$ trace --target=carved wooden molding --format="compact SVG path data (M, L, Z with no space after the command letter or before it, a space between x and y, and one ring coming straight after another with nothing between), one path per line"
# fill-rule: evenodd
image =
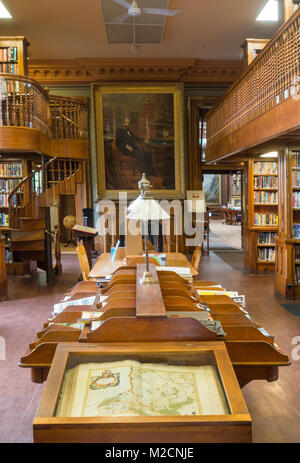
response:
M154 81L169 82L174 81L189 84L230 84L242 73L242 61L236 60L215 60L181 59L88 59L78 59L70 60L33 60L29 62L29 76L43 85L68 84L85 84L100 81Z

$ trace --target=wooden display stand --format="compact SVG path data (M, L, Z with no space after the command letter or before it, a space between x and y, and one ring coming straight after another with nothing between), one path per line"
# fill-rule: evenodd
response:
M245 215L244 234L244 240L245 250L244 257L245 269L251 273L274 273L275 269L275 239L278 233L278 208L279 194L278 171L278 162L276 158L256 158L248 159L248 170L246 177L247 186L246 191L248 208Z
M0 301L6 300L7 296L7 276L6 272L5 255L5 240L6 239L1 236L1 228L0 231Z
M90 443L112 442L117 443L162 442L251 442L252 437L251 426L251 418L241 392L228 356L225 346L222 342L214 343L194 343L190 345L183 343L166 343L104 344L65 344L58 347L33 424L34 443L56 443L60 442L75 443L81 442ZM214 365L217 370L228 405L230 412L224 415L146 416L131 416L75 417L56 417L57 400L60 394L64 372L68 369L81 363L111 361L121 359L133 359L145 363L167 363L171 365L187 365L191 366Z
M300 299L300 148L299 151L292 151L286 150L286 152L280 154L279 162L280 170L280 196L284 199L281 204L279 219L279 229L278 238L276 241L276 264L275 289L277 297L292 299Z
M209 342L224 341L241 388L253 379L263 379L274 382L278 377L278 368L289 364L289 358L281 353L276 345L272 336L262 332L259 325L237 304L226 296L201 296L179 276L171 272L155 272L155 266L150 266L157 282L146 288L140 286L139 277L145 266L139 266L135 267L123 267L116 271L112 279L99 291L95 282L84 282L77 284L75 289L68 293L68 304L74 303L78 305L70 305L44 325L44 329L39 332L19 362L19 366L32 369L32 381L40 383L46 379L58 344L73 341L84 343L100 343L121 342L130 344L140 342ZM58 325L57 323L75 323L82 318L84 311L100 312L100 317L94 318L101 322L99 327L91 331L89 323L82 329ZM79 305L76 301L93 294L96 298L92 305ZM213 327L200 321L210 319L213 324L218 320L221 324L224 332L218 333ZM206 288L215 283L209 282L197 282L197 287ZM99 301L102 296L106 296L105 307ZM210 309L209 313L201 306L204 302ZM156 292L160 302L153 299ZM81 286L86 292L80 292ZM151 292L150 297L146 292Z

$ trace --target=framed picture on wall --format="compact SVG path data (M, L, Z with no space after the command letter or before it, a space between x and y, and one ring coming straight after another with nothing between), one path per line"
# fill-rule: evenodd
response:
M154 196L165 198L183 198L185 193L184 142L184 119L183 84L166 84L152 85L136 84L93 84L93 101L97 158L98 194L99 198L118 199L119 191L127 191L129 199L134 198L139 194L137 184L144 172L152 184Z
M204 174L203 177L203 188L205 195L206 206L213 205L221 205L221 175L217 174Z
M232 195L231 198L231 206L235 208L239 208L240 210L241 206L241 196L239 195Z

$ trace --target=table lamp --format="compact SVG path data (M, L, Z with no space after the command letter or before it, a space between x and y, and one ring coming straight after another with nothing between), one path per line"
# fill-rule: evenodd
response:
M140 283L147 284L153 284L155 281L149 269L148 237L148 221L155 220L166 220L170 218L169 214L164 210L156 200L154 200L151 194L152 185L146 178L146 174L142 173L142 178L138 183L139 190L141 192L139 196L128 208L127 219L140 220L144 226L145 244L145 251L146 269Z

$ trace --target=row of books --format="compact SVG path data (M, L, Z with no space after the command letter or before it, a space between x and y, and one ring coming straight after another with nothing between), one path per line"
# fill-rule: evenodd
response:
M17 63L0 63L0 73L17 74L19 74L19 67Z
M6 194L0 194L0 207L8 207L8 196L10 195Z
M0 193L7 193L11 191L18 185L19 181L19 179L0 179Z
M17 61L18 59L18 52L17 47L3 47L1 48L0 49L0 61Z
M23 171L21 163L0 163L0 177L16 176L21 177L22 175L22 171Z
M293 187L299 187L300 189L300 170L298 171L293 171L292 174L292 181Z
M296 284L300 283L300 266L296 265L295 268L295 283L298 283Z
M277 237L277 233L271 232L259 232L258 235L258 244L266 244L270 245L274 244L275 246L275 238Z
M278 194L277 192L259 191L254 191L254 203L265 204L278 204Z
M265 176L259 175L261 176L255 176L254 179L254 188L258 188L262 189L267 188L272 188L277 189L278 187L278 177L274 176Z
M275 249L273 248L258 248L258 252L257 255L258 261L271 262L275 262Z
M259 226L257 225L266 226L277 226L278 224L278 217L276 214L270 213L255 213L254 216L254 225Z
M5 249L5 259L6 263L11 263L13 262L13 258L12 253L9 249Z
M296 283L300 283L300 247L299 245L295 245L295 281Z
M0 213L0 226L5 227L9 226L9 218L8 214Z
M292 167L295 168L300 168L300 152L298 151L294 151L292 154Z
M0 194L0 207L8 207L9 205L8 201L9 195L9 193L5 193L7 194ZM13 198L13 206L20 205L20 200L17 201L17 196L14 195Z
M295 263L300 264L300 245L295 245Z
M293 224L293 237L296 238L300 238L300 224Z
M278 163L276 162L271 162L259 161L254 163L254 175L259 174L264 175L274 174L278 174Z
M300 192L293 192L292 203L293 204L293 208L300 208Z

